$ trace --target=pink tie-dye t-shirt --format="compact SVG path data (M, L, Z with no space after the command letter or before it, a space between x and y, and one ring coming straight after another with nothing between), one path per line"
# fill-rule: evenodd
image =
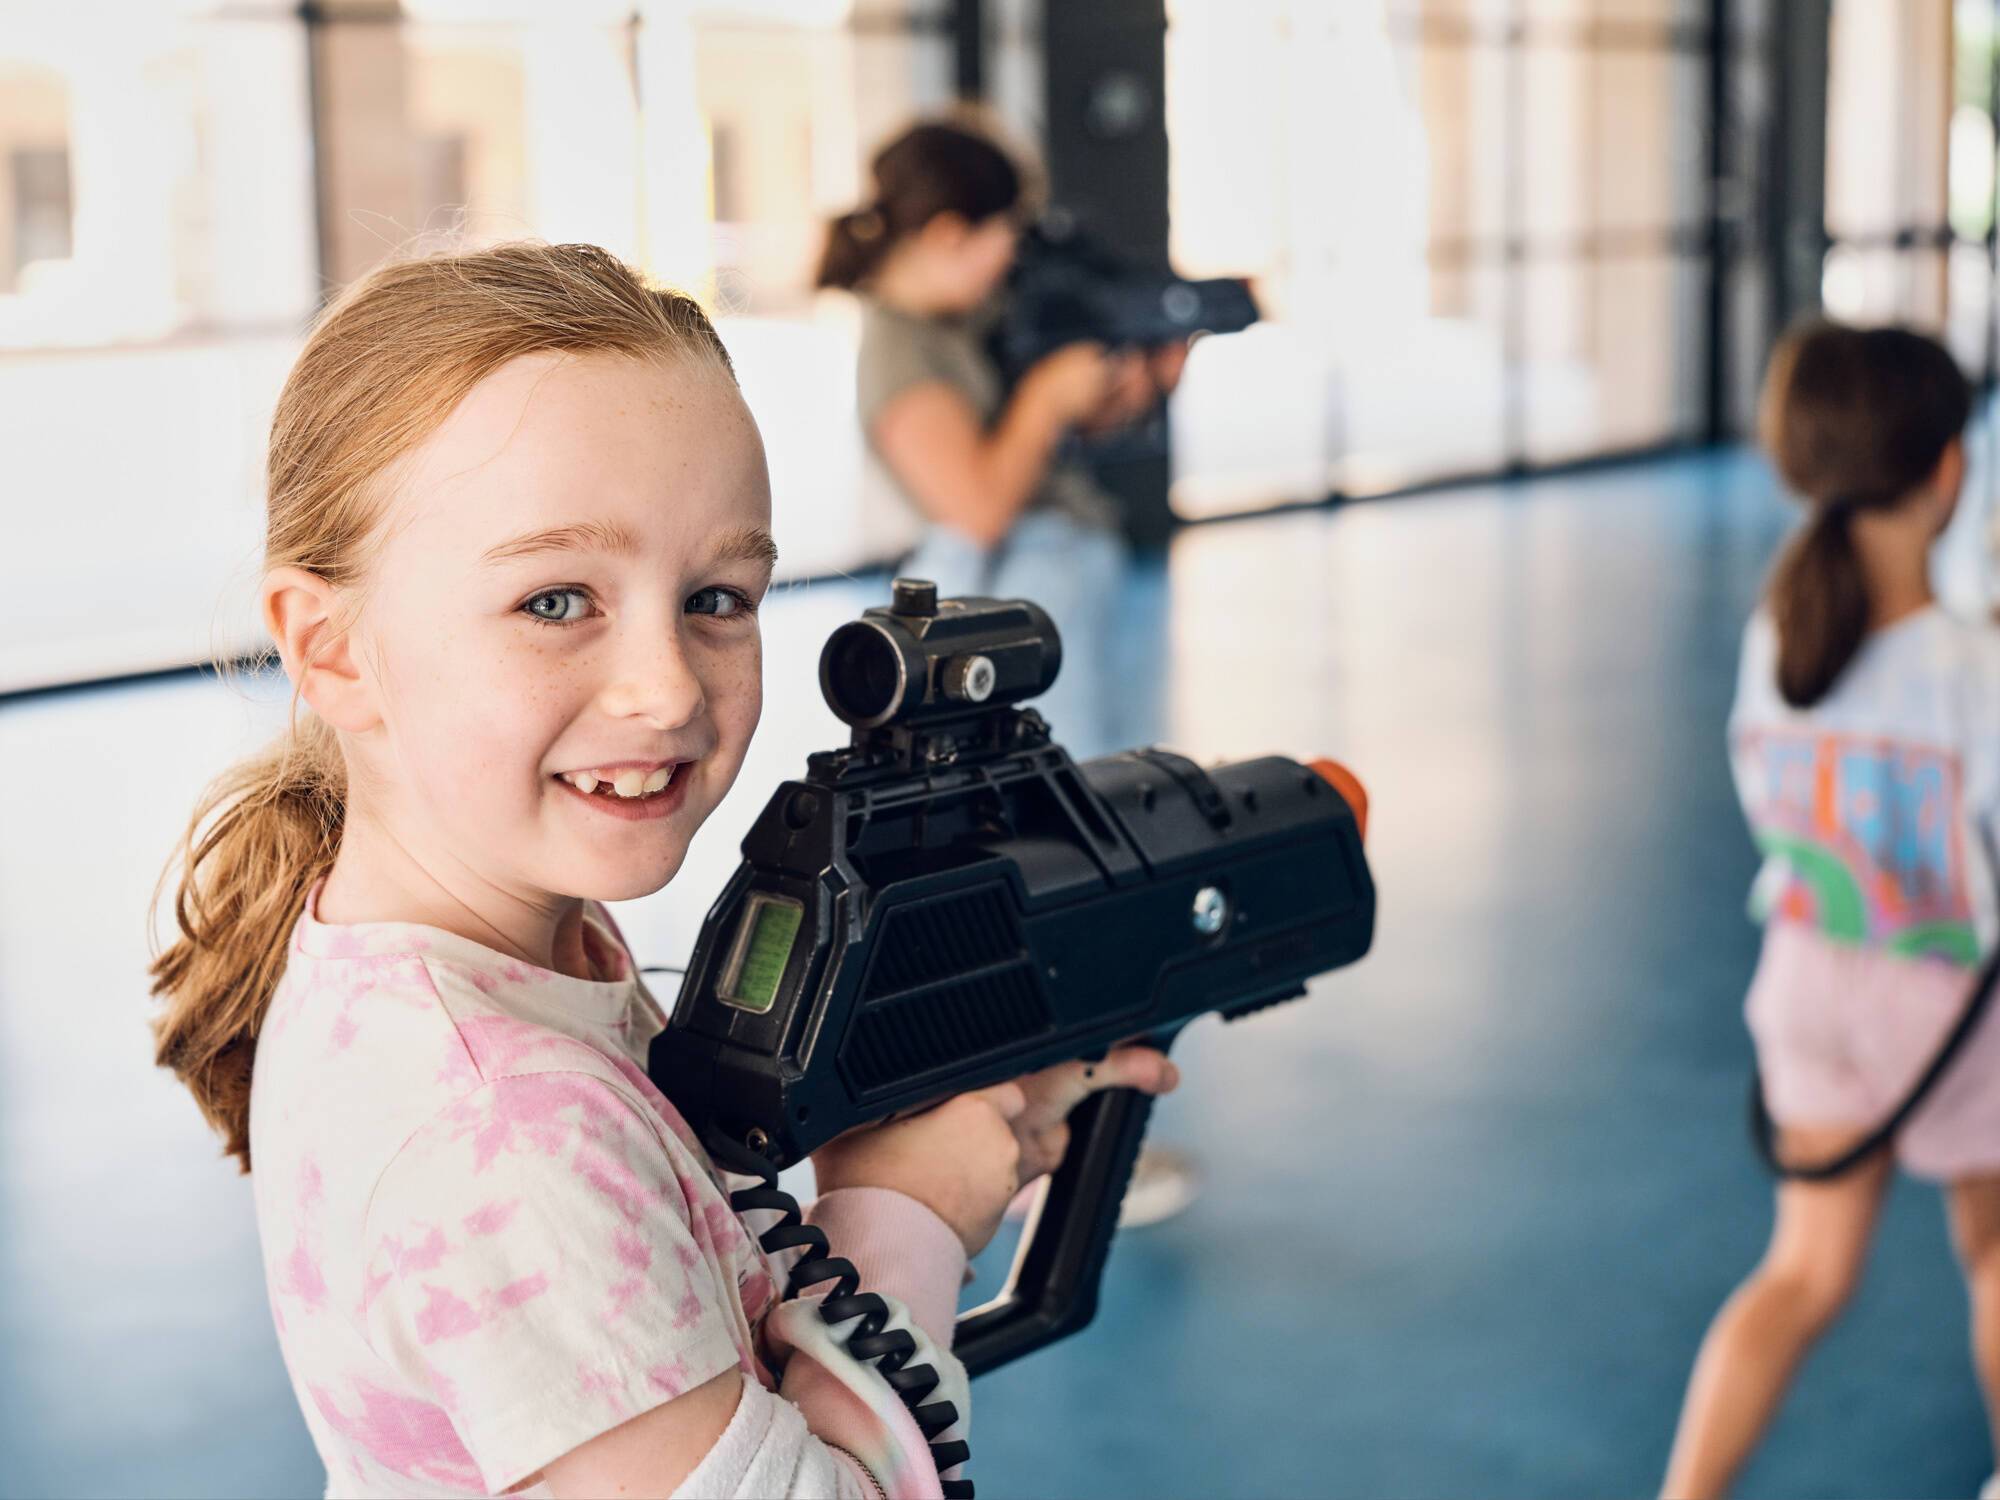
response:
M335 1495L435 1496L490 1493L516 1486L577 1445L733 1368L769 1384L752 1332L772 1300L773 1278L680 1117L644 1076L643 1059L662 1022L605 913L590 907L585 942L596 979L580 980L515 961L442 930L405 924L322 925L307 902L257 1048L251 1114L252 1175L273 1313L288 1370Z

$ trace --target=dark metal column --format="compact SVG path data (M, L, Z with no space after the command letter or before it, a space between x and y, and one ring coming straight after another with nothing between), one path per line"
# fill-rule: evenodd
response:
M1729 400L1730 298L1736 229L1741 216L1741 178L1734 173L1734 104L1730 94L1733 40L1730 31L1730 0L1709 0L1709 188L1707 253L1708 267L1708 351L1706 382L1706 437L1711 443L1724 440L1730 428Z
M1770 223L1774 232L1771 312L1774 331L1819 306L1828 239L1825 222L1825 176L1831 0L1793 0L1773 9L1777 97Z
M961 102L976 102L984 100L986 93L984 0L953 0L950 24L953 44L955 92Z
M1168 246L1168 143L1164 116L1165 0L1044 0L1043 17L1047 134L1045 147L1052 202L1070 210L1094 237L1133 259L1165 266ZM1128 536L1140 546L1162 545L1172 527L1167 495L1171 467L1164 440L1144 450L1107 458L1093 466L1099 483L1119 501Z
M1164 264L1167 249L1167 137L1164 117L1165 21L1164 0L1091 0L1084 4L1050 0L1044 12L1048 137L1046 150L1053 198L1077 210L1088 228L1123 253Z

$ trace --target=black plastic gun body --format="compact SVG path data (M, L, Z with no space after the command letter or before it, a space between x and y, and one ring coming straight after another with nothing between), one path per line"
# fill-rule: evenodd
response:
M1119 350L1156 348L1184 341L1199 333L1237 333L1259 321L1259 308L1247 282L1237 278L1187 279L1165 267L1139 263L1117 255L1081 231L1068 215L1056 210L1023 237L1008 281L1003 314L989 333L988 349L1009 387L1036 362L1068 344L1088 340Z
M1032 604L935 600L900 584L897 610L872 611L830 640L821 675L830 701L857 729L852 747L811 757L806 778L781 785L743 843L744 861L708 916L669 1028L653 1046L652 1076L698 1130L714 1129L783 1167L845 1130L1140 1037L1165 1047L1187 1022L1213 1010L1232 1017L1302 993L1306 979L1360 958L1371 940L1375 900L1354 808L1323 772L1277 756L1208 769L1155 749L1075 764L1034 714L1011 701L1047 686L1061 655L1052 626ZM1085 1325L1150 1101L1119 1090L1091 1098L1076 1117L1072 1146L1029 1230L1007 1296L961 1319L955 1349L977 1374Z

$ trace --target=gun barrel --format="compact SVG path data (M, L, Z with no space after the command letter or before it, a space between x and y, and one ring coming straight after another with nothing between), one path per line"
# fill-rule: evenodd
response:
M1355 818L1358 831L1365 843L1369 800L1364 786L1355 774L1340 762L1324 757L1305 762L1307 766L1330 784L1346 801Z

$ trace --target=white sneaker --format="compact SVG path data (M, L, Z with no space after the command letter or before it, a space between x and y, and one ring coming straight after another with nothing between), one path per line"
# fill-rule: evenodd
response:
M1175 1148L1142 1145L1118 1216L1118 1228L1144 1227L1175 1216L1187 1208L1198 1194L1201 1173L1193 1158ZM1004 1218L1011 1222L1024 1222L1046 1186L1045 1178L1021 1189L1005 1210ZM1982 1495L1981 1500L2000 1500L2000 1494L1990 1498Z
M1168 1146L1143 1145L1121 1206L1118 1222L1119 1228L1134 1228L1154 1224L1179 1214L1195 1200L1200 1187L1200 1170L1189 1154Z

